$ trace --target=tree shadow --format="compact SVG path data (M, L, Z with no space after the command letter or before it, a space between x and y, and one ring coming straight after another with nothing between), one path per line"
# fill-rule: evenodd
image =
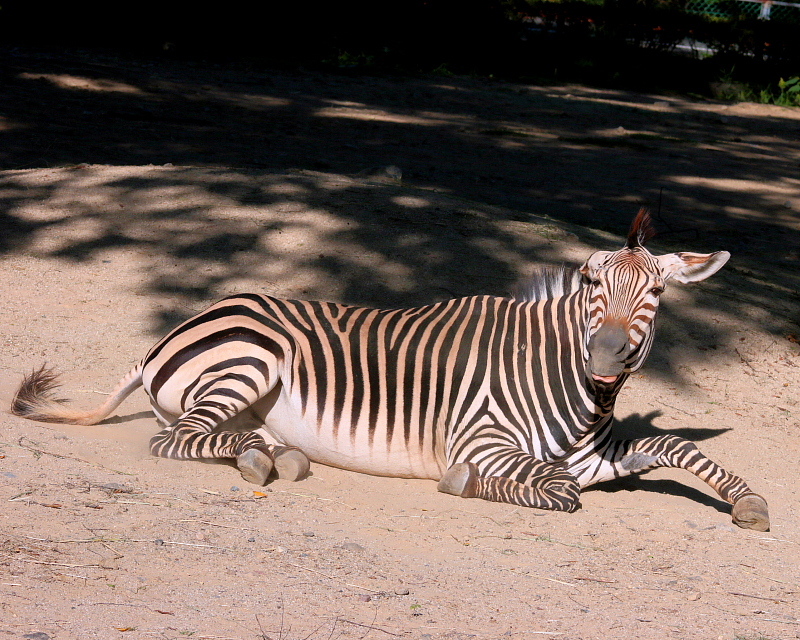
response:
M115 257L128 250L140 256L148 278L143 293L162 303L154 312L152 334L161 334L215 298L249 287L262 292L387 307L414 305L474 293L504 293L536 262L577 261L594 249L617 248L637 207L643 202L652 205L664 234L653 251L730 249L735 255L727 269L686 296L690 305L740 319L754 310L752 324L781 337L794 330L800 311L799 231L795 226L800 188L790 177L797 171L798 142L784 133L800 121L781 109L764 114L732 109L725 117L699 103L605 90L514 85L467 78L352 76L213 65L68 52L58 55L17 49L3 51L5 89L0 99L0 221L0 252L50 257L78 263L115 264ZM729 338L726 323L695 319L667 296L660 336L652 353L661 375L677 375L667 344L715 345ZM47 178L24 171L30 167L52 167ZM577 240L586 249L581 257L566 249ZM403 176L381 170L389 165L400 167ZM703 359L689 348L680 357Z

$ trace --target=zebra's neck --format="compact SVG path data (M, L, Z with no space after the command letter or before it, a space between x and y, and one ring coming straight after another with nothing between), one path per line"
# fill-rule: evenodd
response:
M563 456L578 442L587 438L591 432L600 430L611 419L616 397L627 376L623 374L612 387L601 389L594 384L587 372L586 336L589 323L589 289L583 288L568 295L524 304L526 321L520 323L532 327L528 340L532 352L526 374L528 385L532 392L529 398L531 413L530 445L543 460L557 459Z

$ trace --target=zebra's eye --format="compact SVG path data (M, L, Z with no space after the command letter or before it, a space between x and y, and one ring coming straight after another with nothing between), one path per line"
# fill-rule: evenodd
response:
M593 286L600 286L600 284L601 284L599 279L594 279L590 281L590 284Z
M660 287L655 287L651 289L650 288L650 293L656 296L660 295L664 292L664 288Z

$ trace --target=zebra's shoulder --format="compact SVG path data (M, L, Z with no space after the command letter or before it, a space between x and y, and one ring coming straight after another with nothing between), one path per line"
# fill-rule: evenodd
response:
M532 302L550 299L573 293L579 290L584 286L583 277L578 268L570 265L560 265L558 266L541 266L530 276L518 284L511 292L511 297L520 301Z

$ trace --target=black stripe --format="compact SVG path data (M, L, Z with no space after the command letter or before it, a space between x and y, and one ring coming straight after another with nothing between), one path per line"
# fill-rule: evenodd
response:
M175 374L179 368L194 358L220 345L231 342L237 342L255 345L274 354L279 359L283 353L280 344L270 337L252 329L241 327L231 327L226 329L206 335L181 349L171 356L158 371L154 377L151 386L150 395L156 398L161 388L171 376Z

